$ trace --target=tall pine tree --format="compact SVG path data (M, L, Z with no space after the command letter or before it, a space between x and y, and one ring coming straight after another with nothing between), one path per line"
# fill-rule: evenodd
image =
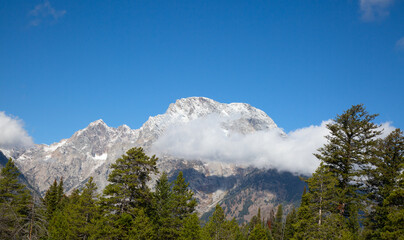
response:
M389 217L403 210L404 200L404 195L397 194L404 188L400 184L400 183L404 169L403 167L404 161L404 138L403 133L400 129L396 129L384 139L378 141L378 152L373 162L374 168L369 171L369 176L368 180L369 188L369 193L368 197L370 201L372 210L370 213L366 222L366 237L369 239L382 239L382 231L386 237L386 232L395 232L393 225ZM404 222L403 224L397 223L396 227L403 226Z
M19 171L15 165L13 160L10 158L4 168L1 169L0 178L0 239L21 239L26 236L30 221L29 217L30 205L32 202L31 195L24 185L18 182Z
M103 192L105 197L103 199L106 205L118 215L125 213L131 214L131 209L142 208L146 208L150 207L152 195L149 188L146 183L151 179L150 175L153 173L157 173L156 163L158 159L154 156L150 157L145 154L142 148L133 148L127 151L121 158L117 159L115 163L111 165L112 171L108 177L109 185L107 185Z
M350 229L353 234L358 234L358 211L366 211L366 207L364 204L364 196L363 192L367 190L364 184L363 179L372 167L370 163L376 152L377 143L375 138L381 134L376 128L380 127L372 122L377 115L370 115L362 105L355 105L346 111L341 115L337 115L333 122L327 125L331 135L326 136L328 142L319 151L315 156L320 159L338 180L336 191L341 193L339 200L338 198L340 214L346 218Z
M274 240L282 240L283 238L283 208L282 204L279 204L277 210L275 217L274 223L272 229L272 236Z
M131 231L135 231L141 235L147 235L147 233L141 234L142 228L133 228L133 224L140 217L144 218L144 222L148 226L149 217L152 211L152 195L150 189L147 184L151 177L150 175L158 172L156 165L158 159L154 156L150 157L145 154L143 149L139 147L130 149L120 158L116 160L116 163L111 165L112 171L108 178L109 183L103 191L103 196L101 199L101 206L103 217L97 221L97 226L104 226L99 233L106 234L108 238L115 239L128 239ZM145 227L144 231L148 231Z
M153 217L155 224L157 239L177 239L180 231L176 229L176 222L174 218L174 214L175 204L173 197L173 193L171 188L172 184L168 180L167 174L164 171L158 180L157 180L156 184L156 188L154 193L153 210Z

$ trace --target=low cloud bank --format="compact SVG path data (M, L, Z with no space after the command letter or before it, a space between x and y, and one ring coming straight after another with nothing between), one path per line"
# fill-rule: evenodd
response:
M23 121L15 117L9 116L4 112L0 112L0 148L8 149L15 148L25 147L29 147L33 145L33 141L26 131L23 127Z
M268 131L259 131L245 135L234 133L230 133L222 128L220 120L214 117L209 117L195 120L185 124L170 126L165 132L154 144L152 151L160 155L166 154L181 158L208 161L221 162L269 168L275 168L281 171L289 171L295 173L307 175L313 173L319 164L319 161L313 154L328 141L324 137L330 133L326 126L331 120L324 121L319 125L314 125L292 131L286 135L279 129L275 129ZM384 129L384 137L394 129L389 122L382 126Z

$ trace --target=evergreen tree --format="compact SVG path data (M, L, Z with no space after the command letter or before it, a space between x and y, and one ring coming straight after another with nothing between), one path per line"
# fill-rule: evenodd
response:
M361 180L372 169L371 161L376 151L376 137L380 135L380 131L377 130L378 126L372 122L377 115L369 115L362 105L355 105L346 111L341 115L337 115L333 122L326 126L330 131L330 135L326 136L328 143L323 146L315 156L320 159L338 180L336 190L341 194L339 200L338 198L340 214L347 218L347 222L350 228L352 233L357 234L358 218L358 211L365 211L363 191L366 191L365 186Z
M129 239L132 240L148 240L157 239L157 234L154 230L153 224L149 217L146 214L143 209L136 210L136 213L133 215L136 215L136 218L132 220L131 226L132 226L129 233Z
M173 184L172 193L173 191L173 199L174 207L173 211L174 215L174 221L176 225L175 227L178 231L182 228L183 220L192 214L195 210L197 203L193 196L193 192L188 188L189 184L185 180L181 171L177 177Z
M0 178L0 239L21 239L25 236L27 236L27 231L30 222L29 217L30 204L32 203L31 195L24 185L20 184L18 181L18 177L20 173L15 165L13 160L10 158L4 168L1 169Z
M225 228L227 231L227 239L242 240L243 238L243 236L239 226L238 223L234 217L232 220L228 221L227 220L225 224Z
M204 227L202 233L202 239L207 240L223 240L242 239L242 234L237 223L235 219L228 221L225 217L224 210L217 204L215 210L209 220Z
M201 240L202 238L202 230L201 228L199 219L196 213L193 213L186 218L184 219L184 223L181 229L179 240Z
M58 209L53 212L52 217L49 222L49 237L51 240L64 239L77 239L75 232L77 232L77 226L69 224L73 221L72 219L79 217L76 213L76 212L69 211L69 206L66 207L68 208L62 209Z
M104 190L103 195L100 201L102 216L97 221L96 225L105 228L98 231L96 235L112 239L128 239L131 231L139 232L144 230L132 225L142 218L144 218L144 224L152 227L150 217L152 210L152 195L147 183L151 179L150 175L158 172L156 166L157 158L154 156L150 157L145 154L142 148L131 148L120 158L116 160L116 163L111 165L112 171L108 178L109 183Z
M44 200L44 204L46 208L47 218L49 222L52 218L55 211L62 208L63 206L64 193L63 186L63 179L60 180L58 185L56 178L53 183L50 187L45 194Z
M366 222L366 237L369 239L382 239L382 232L384 237L390 235L386 232L395 232L399 227L404 225L404 222L395 224L392 224L391 219L392 216L399 216L401 210L401 214L402 214L404 202L404 194L396 194L403 191L402 181L402 176L404 169L404 138L403 133L400 129L396 129L383 140L379 140L378 148L379 150L377 155L374 159L373 165L377 166L369 172L369 180L368 180L370 192L368 196L371 202L372 211L370 213ZM400 230L403 231L403 226ZM394 234L390 236L393 238Z
M313 239L324 239L331 234L335 234L336 229L332 231L332 226L327 225L331 221L326 221L328 217L333 216L332 214L336 213L339 205L338 199L341 199L337 188L338 180L326 166L322 162L312 176L305 181L308 183L309 191L307 195L309 209L312 219L308 220L312 223L307 224L306 232L306 236ZM353 211L353 216L355 216L356 211Z
M215 210L209 220L206 224L203 229L203 239L209 240L212 239L217 240L221 239L225 239L225 234L226 236L225 229L225 224L226 220L223 209L217 204L215 208Z
M387 221L384 226L381 232L381 239L395 239L404 240L404 171L402 170L397 182L397 187L392 190L388 197L384 201L384 206L387 206L389 214L387 216ZM404 163L402 163L400 168L404 169Z
M308 194L305 185L304 190L302 195L300 207L298 208L297 215L297 219L296 223L292 225L295 231L294 234L293 239L301 240L302 239L307 239L307 230L311 225L315 224L315 222L311 211L310 211Z
M259 220L261 219L261 209L259 208L256 216L255 214L250 220L250 221L244 224L240 227L240 231L242 232L243 238L244 239L248 239L251 233L254 229L257 224L262 225L264 228L264 224L263 221ZM264 230L265 232L266 228L268 227L265 227Z
M295 225L297 221L297 213L295 208L293 208L288 214L286 217L284 231L284 239L292 239L295 231L294 227L294 223Z
M249 236L254 229L256 225L262 225L261 216L261 210L259 207L257 214L258 215L253 216L250 221L247 225L248 230L247 231L247 236Z
M93 177L90 177L84 188L81 193L79 199L76 209L77 212L81 213L80 221L76 221L79 223L81 222L83 224L78 226L78 231L77 235L82 239L88 239L92 233L94 228L93 224L94 220L98 218L98 211L96 203L99 197L97 193L97 187L93 180Z
M29 228L24 229L28 232L24 235L26 235L28 239L33 240L41 239L45 239L46 236L48 236L48 223L46 219L46 209L42 201L38 196L34 195L30 204L29 217L28 215L29 224Z
M277 210L276 214L275 219L272 230L272 235L274 239L275 240L282 240L283 238L283 209L282 204L279 204Z
M163 173L159 179L157 180L155 193L153 194L154 198L153 204L155 224L157 232L157 237L160 239L178 239L186 219L195 211L196 202L193 198L193 192L188 189L188 185L183 177L182 171L180 172L173 184L169 183L168 178L166 173Z
M122 157L116 160L116 163L111 165L112 171L108 177L109 184L104 190L103 204L109 208L111 212L118 216L124 213L133 214L133 209L142 208L148 209L150 208L152 196L149 188L146 183L151 179L150 174L157 173L157 169L156 165L157 159L155 156L150 157L145 154L142 148L138 148L133 148L127 151L126 155L122 155Z
M268 240L267 234L264 228L261 224L256 224L254 228L251 232L248 238L248 240Z
M156 185L156 189L154 193L153 210L153 214L156 230L156 234L158 239L177 239L180 231L176 229L176 222L174 217L175 204L171 187L171 183L169 183L167 175L164 171L158 180L157 179Z

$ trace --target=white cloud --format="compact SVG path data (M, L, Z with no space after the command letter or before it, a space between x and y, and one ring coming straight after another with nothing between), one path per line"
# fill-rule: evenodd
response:
M403 37L397 41L396 44L396 48L399 50L404 50L404 37Z
M44 3L36 5L34 9L29 12L29 15L34 18L30 21L30 26L36 26L40 25L43 21L49 20L54 22L56 21L64 15L65 15L66 11L64 10L57 10L51 6L50 2L47 0L45 0Z
M389 8L392 4L394 0L360 0L360 8L362 15L362 20L368 22L383 18L389 15Z
M280 129L268 131L260 131L245 135L232 133L231 135L224 131L218 118L216 117L208 117L195 120L188 123L169 127L165 132L153 145L152 151L160 155L166 154L181 158L208 161L222 162L246 165L252 165L258 167L266 167L275 168L282 171L288 171L301 174L312 174L319 165L319 161L313 154L328 141L324 137L330 133L326 126L332 120L324 121L318 126L314 125L289 132L286 136ZM381 127L384 131L382 138L395 129L390 123L385 123Z
M387 123L382 123L379 129L377 129L383 133L381 135L380 138L384 138L386 137L392 132L396 129L392 124L391 122L385 122Z
M230 135L223 130L217 118L211 117L209 118L198 119L182 125L171 126L165 132L163 136L159 138L153 146L153 151L159 154L167 154L182 158L209 161L214 161L238 164L251 165L259 167L272 167L277 169L306 174L312 173L317 167L319 162L312 154L327 141L323 137L329 133L325 126L328 121L323 122L320 126L312 126L294 131L290 132L287 136L279 129L268 131L260 131L245 135L233 133Z
M15 147L28 147L33 145L33 141L26 131L23 127L23 122L18 118L6 115L5 112L0 112L0 147L7 149Z

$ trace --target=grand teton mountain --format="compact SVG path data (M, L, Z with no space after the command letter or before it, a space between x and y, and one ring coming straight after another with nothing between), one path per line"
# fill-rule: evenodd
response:
M199 202L198 210L202 217L207 217L217 203L221 204L229 217L236 217L240 222L251 219L260 206L262 214L269 214L272 208L281 202L288 207L299 201L304 183L294 174L272 168L270 162L262 167L258 167L251 165L246 161L239 163L230 159L232 155L226 156L226 149L219 153L204 154L209 145L198 143L199 135L202 139L206 131L217 131L224 139L231 136L244 136L255 133L273 131L282 136L287 137L268 115L262 111L244 103L234 103L226 104L202 97L192 97L178 100L170 105L165 113L148 119L140 129L132 129L125 124L116 128L110 127L101 119L91 123L85 128L76 132L71 137L49 145L40 144L28 149L15 149L1 150L4 155L13 158L28 184L38 193L43 195L56 178L63 178L66 192L81 187L88 181L89 177L93 177L100 191L108 184L107 178L110 171L109 167L112 163L129 149L133 147L143 147L147 153L151 155L155 154L159 157L158 166L160 172L166 171L171 179L175 178L179 171L183 171L184 175ZM186 138L192 135L192 139ZM149 184L153 185L154 181Z

